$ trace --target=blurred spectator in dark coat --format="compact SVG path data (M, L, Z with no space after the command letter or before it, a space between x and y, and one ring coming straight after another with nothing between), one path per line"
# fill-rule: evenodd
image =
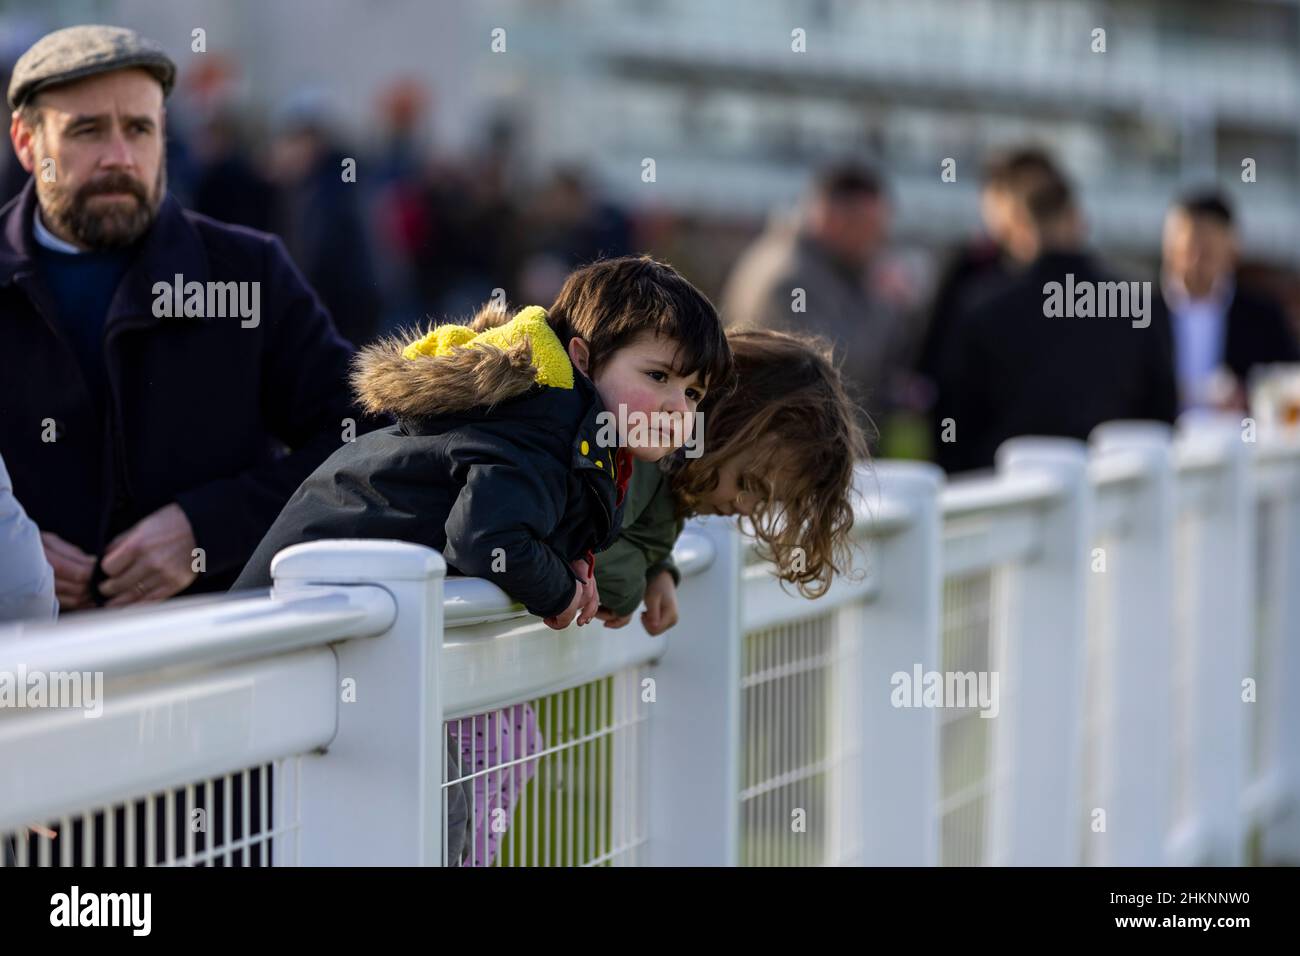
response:
M235 116L227 110L220 110L212 115L201 127L195 139L196 172L192 207L196 211L223 221L265 231L272 229L273 190L269 180L255 169L242 143L239 125Z
M915 369L931 386L930 424L935 458L941 466L948 467L952 446L941 441L944 420L954 416L949 397L938 386L945 348L951 343L957 319L977 300L1009 281L1032 261L1037 252L1025 230L1016 230L1015 203L1032 189L1062 174L1050 156L1044 151L1033 146L1016 148L994 158L985 168L980 195L980 211L986 233L957 251L938 281L929 319Z
M1174 204L1167 214L1164 230L1161 287L1157 302L1162 328L1169 330L1181 408L1221 408L1246 411L1250 371L1257 365L1300 361L1300 351L1281 307L1265 296L1238 288L1236 281L1238 242L1232 210L1225 197L1213 190L1190 194Z
M1072 293L1092 286L1094 302L1099 301L1101 283L1115 281L1083 247L1083 220L1065 178L1054 178L1037 186L1010 207L1011 231L1034 257L1023 273L958 316L940 370L940 387L949 395L953 418L946 464L951 472L992 466L997 447L1012 436L1047 435L1086 439L1095 426L1113 419L1149 419L1172 422L1176 413L1176 396L1167 336L1156 321L1149 282L1139 286L1151 294L1135 302L1131 288L1120 315L1078 316ZM1055 282L1072 303L1062 315L1048 306Z
M722 314L726 325L805 332L823 336L833 344L857 400L864 402L873 414L881 409L892 373L906 365L908 345L900 317L869 289L867 269L886 241L889 225L889 206L883 185L873 171L854 164L830 167L817 178L811 196L798 217L790 220L775 219L739 260L724 288Z
M631 225L628 216L616 205L601 198L584 173L575 167L558 168L523 213L523 224L514 256L519 263L521 292L526 301L548 301L554 298L568 273L580 265L602 258L618 257L632 252Z
M362 214L359 181L366 171L358 166L355 181L345 180L344 160L348 158L335 144L321 103L306 95L291 105L280 118L272 151L272 167L277 188L273 231L280 233L291 256L324 303L340 333L357 347L369 341L377 330L382 307L372 257L368 226Z
M511 286L515 276L516 243L529 234L529 227L521 223L517 207L507 193L505 178L505 155L491 147L462 167L441 163L431 175L425 191L427 237L417 254L421 293L427 308L438 317L470 314L500 287L511 300L517 297ZM539 301L524 294L522 300Z

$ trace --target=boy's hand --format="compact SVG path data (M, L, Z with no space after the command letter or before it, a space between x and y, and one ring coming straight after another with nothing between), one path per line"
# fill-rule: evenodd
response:
M580 612L577 619L577 625L583 626L595 618L599 605L599 598L596 581L591 573L591 567L586 560L581 558L573 561L571 565L583 590L583 600Z
M652 636L657 636L678 623L678 613L675 584L671 573L665 569L648 582L645 593L646 611L640 615L645 631Z
M570 563L578 579L575 588L575 595L568 608L562 614L543 620L548 627L559 630L567 627L573 620L575 612L578 626L583 626L596 617L599 605L599 598L595 580L590 574L590 567L585 559L577 559Z
M568 627L575 615L584 605L584 587L582 582L576 582L574 596L566 610L557 615L545 618L544 623L549 627L556 630L562 630Z

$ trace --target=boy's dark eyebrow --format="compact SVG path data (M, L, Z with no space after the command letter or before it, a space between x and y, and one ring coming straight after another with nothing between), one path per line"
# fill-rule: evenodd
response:
M662 361L663 360L651 359L650 364L680 377L684 377L689 373L679 366ZM702 391L707 390L697 370L690 386L697 388Z

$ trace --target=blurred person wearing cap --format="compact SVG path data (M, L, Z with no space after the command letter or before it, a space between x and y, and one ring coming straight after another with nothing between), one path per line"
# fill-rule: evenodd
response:
M1123 315L1078 315L1072 308L1058 315L1048 302L1055 283L1063 289L1097 289L1116 281L1085 247L1083 218L1067 178L1059 174L1042 176L1028 189L1013 196L1006 211L1008 244L1016 248L1016 257L1029 262L1017 276L972 303L956 320L939 369L940 390L946 395L954 426L943 464L950 473L992 467L997 448L1008 438L1023 435L1061 436L1085 440L1098 424L1116 419L1147 419L1172 423L1176 414L1176 394L1166 335L1155 318L1149 300L1146 318Z
M38 526L63 610L162 600L177 593L226 590L299 483L344 440L344 419L353 418L358 433L371 426L348 402L345 379L351 350L276 238L185 211L167 191L164 151L164 100L174 84L175 66L159 47L129 29L80 25L42 37L16 63L8 90L13 149L30 179L20 195L0 210L0 408L0 451L8 465L15 495ZM252 318L210 306L214 286L244 290L259 307ZM172 286L200 282L197 307L172 310Z
M775 219L738 261L724 288L722 315L728 327L762 328L818 334L832 343L856 398L874 414L883 408L890 375L903 366L908 346L900 316L871 290L867 271L888 237L890 211L884 185L873 170L855 163L829 167L816 178L811 195L796 219ZM874 432L869 420L863 425Z
M1239 243L1232 210L1226 198L1215 190L1193 192L1175 202L1167 213L1163 229L1161 282L1155 309L1171 339L1181 409L1246 410L1250 371L1257 365L1300 361L1300 349L1281 308L1266 296L1239 288L1236 279Z

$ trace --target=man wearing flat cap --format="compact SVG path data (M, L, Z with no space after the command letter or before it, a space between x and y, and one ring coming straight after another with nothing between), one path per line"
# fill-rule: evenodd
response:
M80 26L49 33L16 63L8 92L11 143L31 181L0 213L0 453L7 462L16 498L39 527L63 610L161 600L177 593L223 590L230 585L299 482L344 441L378 423L363 419L347 399L346 373L352 350L275 237L184 211L166 191L164 101L175 80L175 65L159 47L130 30L106 26Z

